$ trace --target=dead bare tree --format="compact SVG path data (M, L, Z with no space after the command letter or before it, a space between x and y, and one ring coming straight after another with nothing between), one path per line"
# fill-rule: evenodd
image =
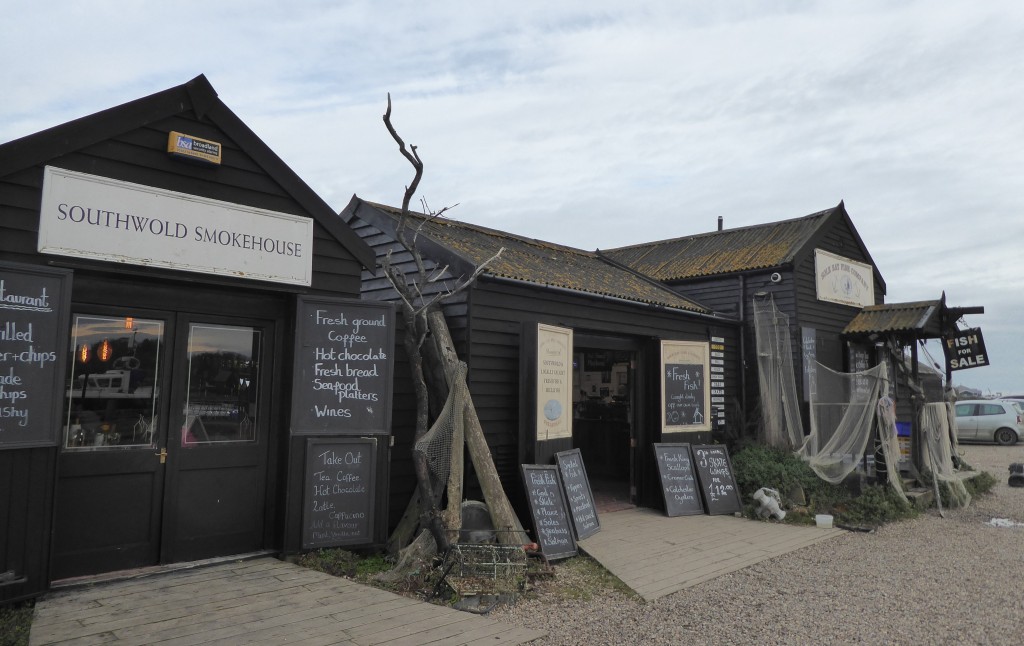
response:
M440 305L469 288L504 249L477 267L471 275L459 277L450 283L446 281L447 267L428 268L416 243L425 226L443 215L451 206L432 213L422 199L423 216L414 219L408 208L421 180L424 166L415 145L407 146L391 122L392 105L389 93L383 121L402 154L415 170L413 180L405 189L395 237L398 243L410 256L415 266L415 273L404 272L390 251L381 261L381 268L398 295L406 330L404 345L409 361L416 402L415 440L420 440L429 429L431 398L436 402L445 401L459 381L463 387L459 391L468 393L464 387L465 365L458 361ZM403 554L403 560L420 559L433 551L446 549L453 534L457 534L461 521L459 510L462 492L462 436L453 441L449 482L434 484L425 456L413 451L418 487L403 517L388 543L391 551L409 548L414 556ZM525 535L502 488L471 399L465 394L463 411L456 411L462 418L466 445L489 507L501 541L511 544L524 542ZM442 515L438 505L446 490L449 498L446 512ZM428 530L431 542L423 531L413 540L417 527Z

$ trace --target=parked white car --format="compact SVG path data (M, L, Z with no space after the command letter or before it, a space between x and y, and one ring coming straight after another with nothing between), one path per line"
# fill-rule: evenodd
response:
M1024 438L1024 411L1022 402L1011 400L966 400L955 403L955 412L957 420L957 436L959 441L994 442L1003 445L1012 445Z

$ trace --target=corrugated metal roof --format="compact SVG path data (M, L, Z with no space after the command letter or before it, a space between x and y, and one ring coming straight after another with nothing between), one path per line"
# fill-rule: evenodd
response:
M603 251L608 256L644 274L661 281L671 281L743 271L772 268L792 262L795 254L801 250L831 214L843 206L839 205L807 216L778 222L713 232Z
M427 237L477 267L492 258L503 248L501 254L488 265L485 273L494 276L637 302L706 314L712 310L682 296L646 277L608 261L596 253L529 238L445 218L427 219L420 214L409 214L414 218L413 227L422 226L418 235ZM400 210L389 206L363 202L394 219L400 214Z
M904 303L891 303L865 307L853 318L843 331L843 335L860 335L908 332L923 333L938 333L941 321L941 313L944 306L942 300L934 300Z

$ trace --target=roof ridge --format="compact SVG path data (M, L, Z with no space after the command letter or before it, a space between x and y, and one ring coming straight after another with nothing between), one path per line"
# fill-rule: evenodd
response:
M540 248L544 248L570 252L580 255L591 257L599 257L596 252L529 237L453 218L443 215L432 217L420 212L410 210L408 215L443 225L451 225L481 232L496 238L502 238L511 239ZM368 204L399 216L401 212L399 208L375 202L363 200Z
M805 215L787 219L720 230L697 233L666 239L608 249L604 252L617 252L638 249L652 249L660 246L676 244L680 242L707 237L746 232L753 229L773 227L805 220L824 217L835 211L839 206L835 206Z

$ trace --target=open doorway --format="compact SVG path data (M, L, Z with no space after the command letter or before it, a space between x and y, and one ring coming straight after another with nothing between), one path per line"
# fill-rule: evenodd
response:
M634 485L633 442L635 427L635 377L636 353L628 350L576 346L574 350L573 399L573 447L580 449L599 513L635 507L637 490Z

